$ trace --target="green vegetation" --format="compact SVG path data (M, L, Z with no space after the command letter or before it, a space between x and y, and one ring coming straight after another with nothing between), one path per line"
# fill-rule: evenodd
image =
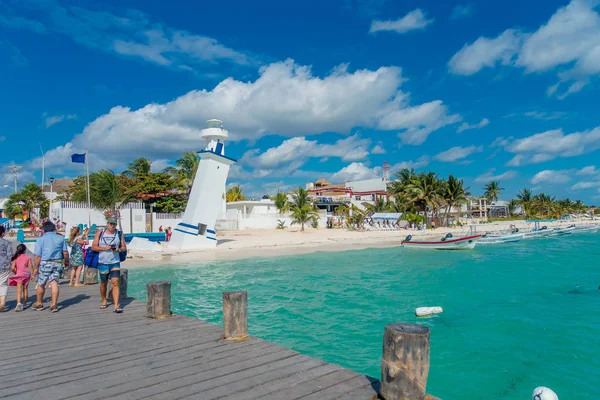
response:
M239 185L235 185L228 189L226 193L226 201L229 202L233 202L242 201L246 200L246 198L243 194L241 189Z
M311 202L309 198L309 192L301 187L297 188L299 189L292 192L293 199L289 207L291 214L292 220L291 224L301 224L301 231L304 231L305 224L319 219L318 213L316 207Z
M5 214L11 219L21 216L26 212L28 217L35 208L40 208L40 213L43 218L48 216L49 202L38 185L34 183L28 183L18 192L10 195L5 205Z

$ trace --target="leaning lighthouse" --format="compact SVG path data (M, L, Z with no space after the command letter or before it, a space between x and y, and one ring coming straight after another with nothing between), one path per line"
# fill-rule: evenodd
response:
M182 221L174 229L169 247L179 249L197 249L216 246L217 242L216 238L215 225L218 215L224 211L225 203L225 187L230 166L237 161L225 156L224 142L228 137L228 131L224 129L222 121L212 119L207 121L208 127L202 131L201 137L207 140L206 148L198 152L199 163L185 212Z

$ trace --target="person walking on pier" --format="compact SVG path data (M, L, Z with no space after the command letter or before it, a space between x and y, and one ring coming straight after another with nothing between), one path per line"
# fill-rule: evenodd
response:
M117 229L117 217L109 217L107 221L107 228L96 233L92 246L92 250L99 252L98 261L98 269L100 276L100 286L101 304L100 309L107 309L107 292L108 280L110 279L112 286L112 293L114 309L113 312L122 314L123 310L119 304L120 291L119 290L120 268L120 257L119 252L127 250L124 237Z
M5 312L5 303L8 291L8 281L10 273L11 261L13 254L12 246L10 242L4 238L6 232L4 226L0 226L0 312Z
M64 264L65 268L69 266L69 255L67 245L64 237L55 233L56 226L52 222L48 221L43 224L44 235L37 240L34 249L34 276L37 277L37 301L33 308L34 310L39 311L43 310L43 297L45 293L46 285L49 284L52 290L50 311L54 313L59 311L57 304L59 293L59 277Z
M80 236L81 230L79 226L76 226L71 229L69 240L71 247L70 264L71 266L69 286L84 286L80 284L80 277L84 261L84 247L87 242L88 229L84 229L82 234Z
M23 311L23 307L27 305L28 297L28 289L29 283L32 278L31 271L34 268L30 257L26 253L27 249L24 244L19 244L15 253L12 258L12 265L11 269L14 275L9 278L9 285L17 287L16 299L17 303L15 310L17 312Z

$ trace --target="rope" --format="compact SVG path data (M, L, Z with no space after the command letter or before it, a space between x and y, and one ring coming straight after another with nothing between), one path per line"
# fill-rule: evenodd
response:
M244 340L248 338L248 335L244 335L244 336L232 338L224 338L224 340L231 341L240 341Z

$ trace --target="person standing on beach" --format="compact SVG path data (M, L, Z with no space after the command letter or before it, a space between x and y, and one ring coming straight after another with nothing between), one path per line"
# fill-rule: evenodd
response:
M0 226L0 312L5 312L5 304L8 291L8 282L10 271L13 253L12 246L10 242L4 238L6 232L4 226Z
M28 297L28 289L29 283L32 278L31 271L34 268L30 257L26 253L27 249L24 244L18 244L16 253L12 256L12 265L11 270L15 275L9 277L9 285L17 287L16 299L17 303L15 310L17 312L23 311L23 307L27 305Z
M52 291L50 311L54 313L59 311L57 305L59 293L59 277L64 264L65 268L69 266L69 255L66 242L64 237L55 233L56 226L49 221L43 224L44 235L37 240L34 249L34 277L37 277L38 286L37 289L37 301L33 308L34 310L39 311L43 310L43 297L45 293L46 285L49 283Z
M114 313L122 313L123 311L119 304L119 299L120 293L119 289L120 269L120 259L119 252L126 250L124 235L120 234L117 228L117 217L109 217L107 221L107 228L96 233L94 239L91 250L99 252L98 261L98 268L101 282L100 287L101 302L100 309L107 309L107 292L108 280L111 279L114 309Z

